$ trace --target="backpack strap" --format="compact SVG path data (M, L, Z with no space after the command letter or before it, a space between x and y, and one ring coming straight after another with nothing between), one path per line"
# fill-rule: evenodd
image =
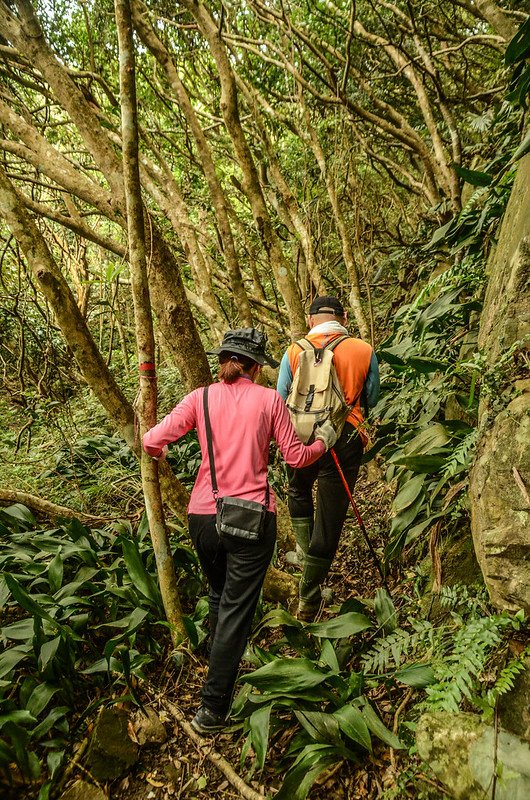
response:
M315 356L315 363L317 364L321 362L323 350L328 350L333 351L345 339L352 338L347 335L341 335L341 336L329 342L322 347L318 348L308 339L305 337L297 341L296 343L302 350L307 351L313 349Z

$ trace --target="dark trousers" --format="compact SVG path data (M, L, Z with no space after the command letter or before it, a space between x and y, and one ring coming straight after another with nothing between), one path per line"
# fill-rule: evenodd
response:
M267 511L264 532L258 544L241 539L220 537L217 532L215 515L188 515L189 531L209 586L209 618L211 642L208 675L202 691L203 704L209 709L221 715L228 712L241 657L244 652L266 572L272 557L276 538L276 515Z
M336 552L349 505L349 500L331 453L327 452L315 462L307 467L299 469L288 468L289 487L288 492L288 505L291 518L314 518L314 527L312 532L308 554L315 557L332 560ZM346 423L340 437L334 447L336 453L349 487L353 491L358 473L363 450L362 440L353 425ZM317 481L316 502L316 515L314 512L313 487Z

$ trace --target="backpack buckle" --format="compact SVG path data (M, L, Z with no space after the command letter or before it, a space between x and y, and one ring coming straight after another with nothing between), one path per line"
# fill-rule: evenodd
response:
M314 364L315 366L321 363L323 354L325 348L321 348L317 349L315 348L314 354L315 358Z

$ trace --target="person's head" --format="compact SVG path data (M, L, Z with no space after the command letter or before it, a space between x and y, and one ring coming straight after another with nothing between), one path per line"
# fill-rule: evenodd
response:
M207 351L208 354L215 354L219 356L220 368L218 377L228 383L232 383L243 374L247 374L252 380L256 379L261 369L262 365L266 363L273 367L277 367L278 363L265 352L267 338L262 332L254 328L243 328L228 331L224 336L221 345L217 348Z
M317 296L312 302L308 312L309 318L309 323L311 328L322 323L332 321L336 321L343 325L347 324L347 314L338 298L331 296Z

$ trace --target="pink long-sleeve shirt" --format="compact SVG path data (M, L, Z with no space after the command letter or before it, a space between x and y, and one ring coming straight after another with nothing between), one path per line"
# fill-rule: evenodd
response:
M272 438L276 441L283 457L290 466L300 468L315 462L325 451L325 445L319 439L310 445L305 445L298 439L283 400L276 391L254 383L246 377L240 377L232 385L222 381L209 387L208 406L212 431L216 477L220 496L236 496L265 504L269 445ZM148 454L155 457L160 455L164 446L177 440L193 428L197 429L203 459L191 495L188 512L195 514L213 514L216 510L212 487L203 409L203 389L199 388L186 396L164 419L143 436L143 447ZM270 491L268 510L275 511L275 495Z

